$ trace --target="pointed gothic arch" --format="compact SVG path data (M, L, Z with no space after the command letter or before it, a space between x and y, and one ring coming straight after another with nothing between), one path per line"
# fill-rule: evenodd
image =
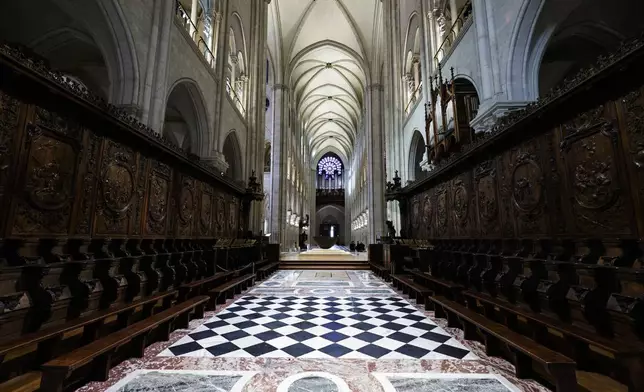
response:
M243 181L243 161L242 161L240 145L235 130L231 130L226 137L223 146L223 154L229 166L225 176L237 181Z

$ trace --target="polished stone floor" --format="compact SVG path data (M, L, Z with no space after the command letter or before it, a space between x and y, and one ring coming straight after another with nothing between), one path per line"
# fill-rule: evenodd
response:
M447 327L443 320L434 319L432 314L406 298L368 271L278 271L269 278L214 312L207 312L205 319L192 321L188 329L174 331L169 342L155 343L147 349L144 358L129 360L113 368L106 383L92 383L80 389L81 392L155 392L178 391L262 392L360 392L483 391L490 392L523 391L547 391L535 382L515 379L513 367L503 360L486 357L480 344L463 341L462 332Z

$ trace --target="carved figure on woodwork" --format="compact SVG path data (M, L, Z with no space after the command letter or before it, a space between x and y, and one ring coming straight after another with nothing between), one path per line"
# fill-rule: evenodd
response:
M479 179L477 193L479 217L483 222L490 222L496 219L498 211L496 189L495 181L493 175L489 174Z
M126 158L115 157L118 161L112 163L107 166L103 174L102 181L102 186L105 205L108 209L117 214L125 212L130 206L134 192L134 186L133 175L128 167L122 164L120 160Z
M69 145L53 139L45 137L39 137L33 141L30 163L30 171L28 184L30 199L38 207L43 209L52 210L58 209L68 202L74 170L74 153L72 149Z
M420 216L420 203L418 200L414 200L412 206L412 217L411 222L414 229L418 229L420 222L419 220ZM386 222L390 222L392 221L388 221Z
M438 195L437 202L437 228L440 232L446 230L447 226L447 195L445 190Z
M518 209L524 212L528 212L533 210L541 204L543 191L543 178L541 169L537 163L535 157L527 153L521 153L517 158L515 167L512 176L512 190L513 202Z
M431 198L428 194L424 199L423 210L423 221L425 225L426 226L430 226L429 225L431 221L433 211L432 209Z
M179 199L179 215L182 221L186 223L192 219L194 203L192 190L189 184L184 184L184 187L181 192Z
M468 195L467 191L462 181L456 181L453 197L453 209L456 220L462 223L467 217L469 204Z

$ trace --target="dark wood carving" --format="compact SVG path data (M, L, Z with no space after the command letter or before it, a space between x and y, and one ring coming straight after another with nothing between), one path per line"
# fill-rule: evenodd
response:
M213 168L200 162L114 106L108 104L71 80L49 70L43 60L30 57L10 46L0 45L0 220L2 239L0 249L0 327L3 339L61 324L73 319L174 288L216 273L218 264L236 270L236 261L251 262L235 253L244 252L243 239L234 250L228 246L240 231L246 190L224 178ZM0 381L6 379L7 369L0 358ZM221 249L218 254L214 247L219 241Z
M501 119L490 134L480 134L470 143L436 162L436 167L427 177L396 192L396 197L411 206L410 216L403 216L402 221L411 223L411 238L399 240L406 245L417 244L415 266L429 273L432 292L448 295L461 302L477 297L473 309L575 359L578 369L603 373L637 391L644 390L641 375L644 368L644 226L644 76L644 40L640 38L625 42L613 55L600 58L595 66L585 70L540 100ZM552 328L565 332L563 336L553 335ZM589 345L609 352L591 352Z

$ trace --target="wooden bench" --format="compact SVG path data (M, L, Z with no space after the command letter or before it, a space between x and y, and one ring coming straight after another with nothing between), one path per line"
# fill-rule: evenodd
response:
M193 310L196 318L203 318L204 308L208 300L207 296L200 296L188 300L173 307L132 325L126 329L116 332L54 359L43 365L42 374L41 392L62 392L66 380L77 370L89 365L89 377L91 381L107 381L112 360L118 349L123 346L127 349L127 353L137 357L142 357L149 338L154 332L158 332L161 340L168 340L173 327L186 328Z
M421 280L435 295L443 296L451 300L456 300L460 296L460 292L464 289L462 286L449 282L443 281L442 279L438 279L432 276L428 272L424 272L406 269L405 272L414 276L415 281Z
M208 305L208 309L214 310L217 304L221 304L225 303L226 299L232 299L235 294L239 294L247 288L247 287L252 285L255 278L255 274L248 274L224 283L216 288L211 289L208 293L210 300Z
M400 290L405 294L409 295L409 297L416 300L418 304L426 304L426 297L432 294L432 291L426 287L423 286L414 281L412 276L408 275L392 275L391 277L395 288Z
M458 303L441 296L428 297L435 304L435 316L439 318L447 318L448 326L453 328L458 327L463 329L465 339L481 341L485 344L486 354L490 356L502 356L502 345L506 346L511 355L511 359L515 367L515 373L518 378L534 378L533 365L543 371L542 375L554 385L557 392L577 391L576 371L576 364L573 360L497 323L490 320L484 316Z
M217 281L225 279L233 275L233 272L218 272L211 276L195 281L185 284L179 287L178 292L178 302L181 302L187 299L200 295L205 295L212 287Z
M41 382L42 373L39 371L32 371L27 373L26 373L0 384L0 391L5 392L32 392L36 391L40 388Z
M258 268L256 273L257 277L256 276L257 280L263 280L265 279L278 269L279 265L279 262L272 262L274 263L269 263Z
M500 320L514 331L526 334L534 340L553 349L564 352L575 360L581 370L603 373L610 377L610 370L602 366L592 366L590 359L592 355L600 355L616 363L618 368L616 373L624 375L618 379L623 382L629 384L633 391L644 391L644 377L641 373L642 365L641 358L644 353L644 344L636 342L626 343L607 338L543 314L536 313L516 307L511 304L484 294L466 290L463 294L470 309L481 310L488 319ZM520 328L519 319L523 319L528 329ZM551 339L559 334L563 339ZM481 307L476 306L480 303Z
M378 276L382 278L386 282L390 280L390 273L388 268L380 264L373 262L369 262L371 268L374 273Z
M151 316L154 308L161 300L163 309L167 309L176 295L176 291L166 291L126 304L119 305L108 309L98 311L61 325L48 328L13 339L0 342L0 361L6 374L19 375L25 372L38 369L40 365L50 360L61 350L64 343L69 337L81 335L79 345L90 343L99 337L102 329L108 324L115 321L115 330L127 327L131 322L135 312L140 309L142 318ZM26 356L35 353L31 358Z

